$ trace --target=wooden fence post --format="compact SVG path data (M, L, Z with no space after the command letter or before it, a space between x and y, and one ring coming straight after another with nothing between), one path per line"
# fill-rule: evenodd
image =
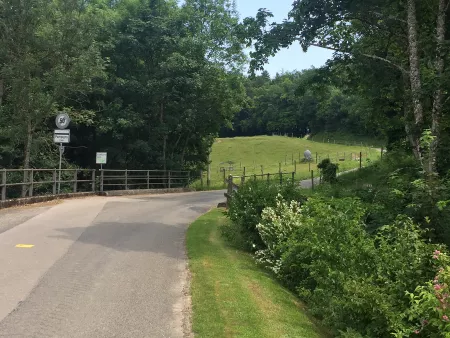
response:
M29 193L29 197L32 197L33 196L34 184L34 171L35 170L31 169L30 174L30 182Z
M359 157L360 163L360 170L362 167L362 152L360 152L360 159Z
M207 170L207 187L209 188L211 184L211 165L209 162Z
M282 172L279 173L280 185L282 185L283 181L283 176Z
M57 189L57 171L58 170L54 169L53 174L53 195L56 195Z
M269 184L270 180L270 173L268 173L267 176L267 181Z
M100 174L100 192L103 192L104 190L104 171L105 170L101 169Z
M318 164L318 154L316 151L316 164Z
M312 190L314 190L314 172L315 171L311 170L311 176Z
M6 169L3 169L2 174L2 185L1 194L1 198L3 201L6 200L6 193L7 185L6 187L7 181L7 174Z
M295 172L292 172L292 183L294 186L295 182Z
M228 179L227 198L227 206L230 205L231 196L233 195L233 177L231 174L229 177L228 175Z
M296 174L297 170L297 161L294 161L294 171Z
M78 169L75 169L74 176L73 188L73 192L76 193L77 191L77 185L78 173Z
M92 192L95 192L96 190L96 170L94 169L92 169L91 178L92 176Z

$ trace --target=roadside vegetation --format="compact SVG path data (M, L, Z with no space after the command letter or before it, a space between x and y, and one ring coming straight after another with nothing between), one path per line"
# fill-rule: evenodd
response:
M219 338L224 337L246 337L250 338L259 337L263 338L270 337L277 338L281 337L312 338L327 337L326 332L309 316L300 300L283 287L279 285L271 273L257 266L251 255L239 248L239 238L235 237L233 242L226 241L220 232L228 230L230 221L226 217L223 210L216 209L199 219L191 225L187 237L187 248L192 276L191 289L193 308L193 329L195 336L200 338L207 337Z
M413 158L401 153L391 153L381 161L359 171L342 176L331 184L324 184L312 192L287 185L279 186L275 183L249 182L235 193L228 214L231 224L225 234L227 239L233 241L235 236L245 238L241 246L253 254L256 262L277 276L281 284L291 290L306 304L310 314L321 320L337 337L447 337L450 333L450 270L447 246L450 241L448 226L450 219L449 201L450 187L447 180L426 180Z

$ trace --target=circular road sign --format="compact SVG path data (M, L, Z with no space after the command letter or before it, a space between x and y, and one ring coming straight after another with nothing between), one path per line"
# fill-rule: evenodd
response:
M65 129L69 126L70 122L70 119L67 113L61 113L57 115L55 122L56 122L56 126L60 129Z

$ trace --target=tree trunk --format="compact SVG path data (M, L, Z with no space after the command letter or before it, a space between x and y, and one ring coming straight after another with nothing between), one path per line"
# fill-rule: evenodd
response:
M416 0L407 0L407 15L408 31L409 53L409 58L410 68L409 72L412 101L412 107L414 119L414 128L410 129L411 134L411 138L410 138L415 155L423 166L423 158L420 146L420 137L423 126L423 107L421 99L422 93L422 87L418 46L418 26L416 12Z
M442 76L444 72L445 66L443 46L445 41L446 27L445 25L446 21L447 0L439 0L439 7L437 19L437 28L436 33L437 47L435 69L437 80L437 85L434 95L432 114L432 126L431 131L434 138L430 146L429 167L428 169L430 173L437 173L437 153L439 142L440 121L443 108Z
M183 166L185 165L184 161L185 163L184 157L185 159L185 154L186 150L189 140L190 137L188 136L186 139L185 144L184 144L181 156L181 165Z
M23 168L26 169L30 169L31 149L33 138L33 132L31 119L29 119L27 123L27 135L25 143L24 154L24 164ZM28 171L25 170L23 174L23 183L27 183L28 181ZM22 197L25 197L26 195L27 190L27 186L23 185L22 188Z

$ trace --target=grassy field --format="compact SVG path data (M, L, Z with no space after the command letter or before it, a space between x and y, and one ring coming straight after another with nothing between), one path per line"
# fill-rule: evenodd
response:
M211 178L212 186L218 188L223 187L224 168L225 175L242 176L245 170L246 175L274 173L279 173L280 163L282 172L296 172L296 179L305 179L310 177L310 170L317 171L316 162L328 157L334 162L339 163L339 170L343 171L354 168L359 167L359 154L362 153L363 165L366 165L368 159L373 161L379 159L380 151L376 149L358 146L348 146L336 144L315 142L303 139L277 136L259 136L257 137L250 137L217 139L213 146L211 157ZM312 152L314 161L310 164L301 162L304 152L307 148Z
M226 245L220 233L219 226L228 221L221 211L216 209L194 222L188 230L187 245L190 268L192 275L191 289L193 308L193 330L197 338L210 337L218 338L225 337L234 337L263 338L268 337L279 338L286 337L307 338L326 337L326 335L305 312L302 304L289 292L284 289L266 272L257 266L251 256L245 253Z

